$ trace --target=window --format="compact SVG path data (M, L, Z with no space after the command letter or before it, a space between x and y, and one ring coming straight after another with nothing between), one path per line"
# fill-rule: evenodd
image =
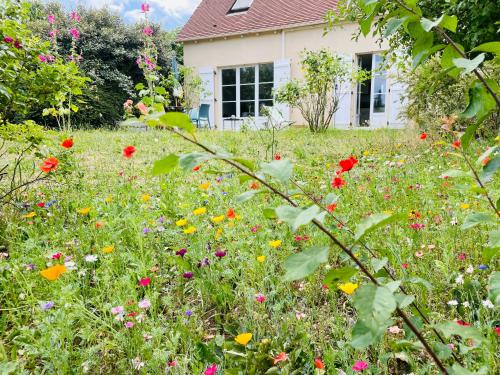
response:
M235 2L229 11L229 13L243 12L248 10L250 7L253 1L254 0L236 0Z
M254 66L250 66L235 68L222 69L222 118L237 117L259 117L263 106L273 106L274 66L271 62L270 64L261 64Z
M386 71L382 70L384 61L382 55L374 55L373 66L373 80L373 113L384 113L386 108L386 99L387 87Z

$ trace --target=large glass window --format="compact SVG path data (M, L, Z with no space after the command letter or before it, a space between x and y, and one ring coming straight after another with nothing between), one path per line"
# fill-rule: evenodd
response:
M373 113L384 113L386 108L386 100L387 90L386 83L387 85L386 71L382 70L384 61L382 55L374 55L373 59Z
M270 64L262 64L237 68L222 69L222 111L223 118L233 117L259 117L263 106L273 106L274 66L271 62Z

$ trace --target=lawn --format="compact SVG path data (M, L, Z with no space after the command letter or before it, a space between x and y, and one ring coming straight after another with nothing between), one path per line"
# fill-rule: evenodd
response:
M331 246L328 261L306 279L291 282L284 279L286 258L312 245L330 245L327 237L313 226L301 226L294 234L285 222L264 216L263 210L284 204L267 191L241 203L235 198L258 185L240 178L236 171L218 161L203 162L197 171L178 169L160 178L152 175L153 162L168 154L196 151L193 147L167 131L129 132L88 131L74 133L75 170L64 179L35 187L24 195L22 211L9 209L0 220L0 243L5 247L0 262L0 359L18 373L87 374L201 374L215 363L220 374L351 374L359 360L369 365L364 374L438 374L429 356L418 345L412 332L396 316L379 344L359 351L349 345L356 315L351 296L335 282L325 282L325 275L331 270L354 265L335 245ZM379 260L387 257L387 267L415 298L416 302L434 324L453 319L476 327L484 338L480 349L474 348L477 342L452 336L439 345L431 329L425 335L446 361L453 350L471 371L486 364L489 374L498 373L498 316L488 302L487 282L496 264L483 249L489 238L481 225L465 230L461 227L472 210L486 212L490 209L484 197L470 189L471 179L441 177L449 169L466 169L465 161L449 141L429 138L422 141L416 131L349 131L314 135L303 129L291 129L278 134L278 154L294 163L294 181L318 200L332 192L339 196L334 214L344 225L327 215L323 224L347 244L354 245L351 230L372 213L403 213L405 219L380 228L366 238L366 244ZM201 132L200 141L257 162L265 159L266 141L258 133ZM343 176L347 184L336 190L330 184L340 161L354 154L360 162ZM39 272L55 264L65 265L66 271L51 282ZM356 245L352 249L365 264L378 268L366 247ZM122 149L132 144L137 150L131 159L123 157ZM349 281L364 286L369 281L358 272ZM405 309L419 327L422 322L413 309ZM476 159L484 149L478 142L471 152ZM308 199L296 194L292 198L305 207ZM499 180L494 179L487 188L498 192Z

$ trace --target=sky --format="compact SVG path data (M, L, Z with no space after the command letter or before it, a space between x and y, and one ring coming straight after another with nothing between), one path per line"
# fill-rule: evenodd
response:
M201 1L202 0L148 0L151 10L150 16L153 21L162 25L167 30L171 30L184 25L190 16ZM142 15L140 11L142 0L57 0L69 8L81 5L98 8L106 6L120 14L126 22L133 23L141 19Z

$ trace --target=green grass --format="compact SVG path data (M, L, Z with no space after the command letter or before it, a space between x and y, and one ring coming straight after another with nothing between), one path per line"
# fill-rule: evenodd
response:
M273 358L285 351L290 358L267 373L314 374L314 358L322 358L328 374L352 373L351 367L357 359L368 362L371 374L433 374L438 372L425 352L411 343L415 339L396 317L393 322L405 331L399 335L387 334L376 346L360 351L349 346L350 331L357 318L349 296L334 287L322 288L327 270L352 264L335 246L331 247L329 262L307 279L291 283L283 280L285 258L311 244L329 244L324 235L309 225L292 234L286 224L264 218L262 209L283 204L270 194L259 194L252 200L239 204L235 198L249 189L249 182L240 183L236 172L220 162L203 163L199 172L177 170L161 178L151 176L152 163L166 154L193 152L194 148L167 132L154 131L142 133L92 131L75 133L74 156L78 170L66 179L37 187L23 197L24 211L6 210L4 235L8 256L0 260L0 361L17 363L17 373L98 374L164 373L201 374L211 363L217 363L220 374L262 374L274 367ZM494 327L500 323L494 309L485 308L482 302L488 298L487 281L497 264L483 255L488 232L481 226L465 231L459 227L470 212L491 210L482 196L470 191L470 182L439 177L445 170L465 168L465 163L448 144L436 144L437 139L422 141L414 131L351 131L312 135L302 128L279 133L278 150L282 157L293 161L295 179L317 199L333 191L330 182L339 161L353 154L361 161L346 178L347 185L335 192L340 196L335 214L351 229L372 212L418 212L425 227L419 231L409 228L410 219L376 231L366 241L379 257L387 257L392 271L416 297L417 302L435 323L457 319L472 323L486 336L483 345L461 356L471 372L487 365L487 374L498 372L497 339ZM255 161L265 158L265 143L254 133L200 133L199 140ZM38 273L49 264L61 263L69 256L77 268L60 276L56 281L47 281ZM134 316L117 322L110 309L117 306L143 314L143 323ZM328 217L325 224L347 244L353 244L352 236ZM209 218L225 214L232 207L240 218L215 224ZM187 235L174 223L185 217L198 231ZM243 331L254 334L246 350L233 339ZM133 144L138 150L131 160L122 157L122 148ZM355 252L368 265L371 257L363 247L356 247ZM146 298L152 303L150 308L142 311L136 303ZM449 300L469 301L470 307L448 305ZM467 351L467 343L451 338L457 349ZM414 276L428 281L429 289L420 283L408 281ZM38 208L35 203L57 201L49 208ZM351 280L362 285L369 282L359 274ZM191 211L206 206L207 214L196 216ZM144 287L137 284L141 278L151 278L151 284ZM282 246L276 249L269 246L271 240L282 240ZM488 189L498 191L499 181L495 178ZM213 254L219 249L228 253L220 260ZM49 300L55 305L47 311L40 306ZM175 254L181 247L189 250L183 258ZM266 296L264 304L255 301L258 292ZM424 333L431 342L437 341L428 328ZM114 252L105 255L102 249L113 244ZM140 370L134 369L134 359L145 364ZM297 235L311 237L307 242L294 240ZM90 207L89 215L78 214L79 209ZM87 262L87 255L97 255L97 262ZM193 272L193 279L182 278L186 271ZM463 275L465 284L455 283L458 275ZM63 253L60 260L50 259L57 252ZM134 328L125 328L126 321L134 321ZM22 217L29 212L37 213L32 219ZM267 258L261 263L255 259L263 254ZM298 196L297 201L305 205L308 201ZM35 270L28 270L26 264L35 264ZM208 191L199 187L209 181ZM477 268L482 264L489 266L484 271ZM210 265L199 266L207 258ZM178 366L167 367L174 360Z

